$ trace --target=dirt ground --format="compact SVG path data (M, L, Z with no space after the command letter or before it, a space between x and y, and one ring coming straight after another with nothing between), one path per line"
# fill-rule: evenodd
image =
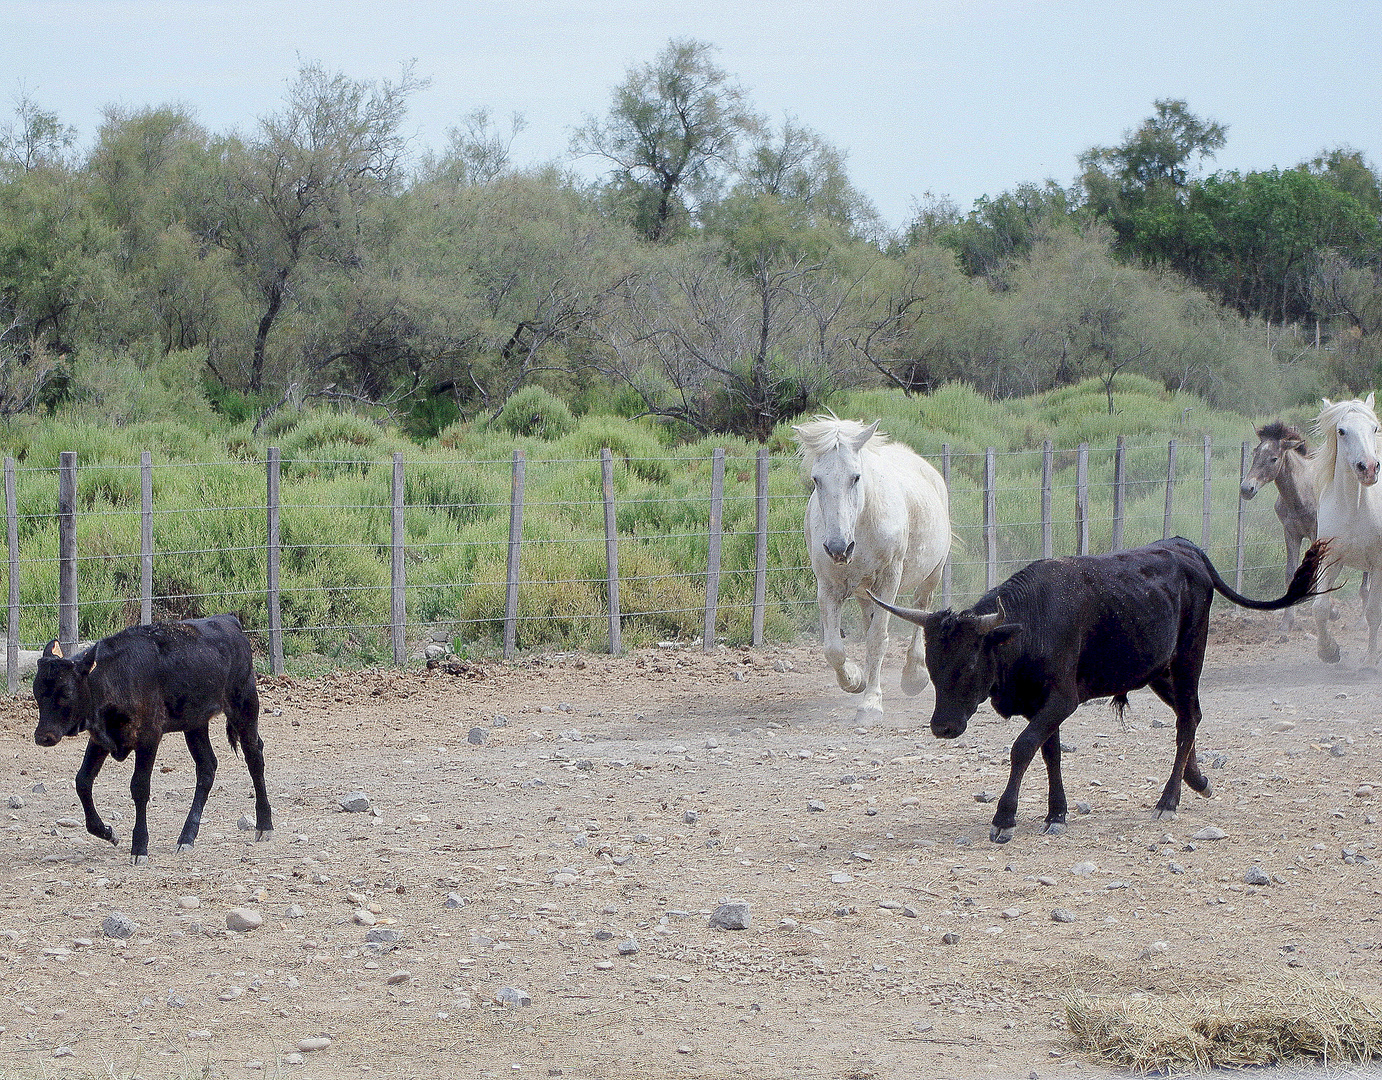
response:
M1087 805L1059 839L1039 836L1046 781L1039 760L1027 777L1015 841L992 846L987 827L1018 726L983 709L960 741L942 744L928 733L931 693L907 700L896 689L901 645L893 642L886 723L862 728L816 649L652 649L621 658L566 654L502 663L260 680L275 835L258 844L236 822L251 809L249 775L213 730L221 765L194 852L172 852L194 779L180 738L164 745L151 811L151 866L128 866L129 764L109 766L97 782L96 802L122 839L118 849L85 834L72 782L83 748L75 739L47 751L31 741L36 714L29 698L0 703L0 799L11 802L0 831L0 1076L435 1077L1070 1078L1112 1075L1067 1049L1060 998L1064 991L1171 994L1213 989L1298 968L1373 990L1382 982L1380 678L1358 667L1365 640L1355 609L1343 617L1344 663L1324 666L1301 625L1283 645L1273 616L1216 615L1205 672L1200 750L1212 763L1213 799L1186 794L1178 822L1149 819L1172 759L1171 712L1143 691L1121 724L1104 703L1085 705L1063 728L1069 796ZM727 899L749 904L748 929L712 929L709 915ZM243 933L226 929L231 908L256 909L263 926ZM102 932L112 911L139 924L123 941ZM367 794L374 812L342 812L338 801L355 790ZM522 990L532 1004L499 1005L504 989ZM1225 838L1192 840L1207 825ZM1271 883L1244 883L1256 867Z

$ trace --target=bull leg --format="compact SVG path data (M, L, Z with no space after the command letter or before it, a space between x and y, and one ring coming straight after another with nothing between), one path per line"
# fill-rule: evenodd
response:
M227 705L227 728L233 725L239 739L255 792L256 822L256 841L263 841L271 839L273 828L271 808L266 790L263 742L258 732L259 701L257 691L251 683L241 697L232 699Z
M1058 728L1041 744L1041 751L1048 775L1048 812L1041 832L1050 835L1059 835L1065 832L1068 806L1061 771L1061 752Z
M151 779L157 751L157 743L150 745L142 744L136 747L134 768L130 788L135 807L135 823L131 838L131 860L133 865L148 865L147 805L151 794Z
M1341 567L1336 561L1327 564L1319 586L1320 592L1313 601L1312 608L1316 623L1317 633L1317 656L1327 663L1338 663L1341 657L1341 651L1337 641L1331 635L1328 624L1334 599L1328 593L1334 586Z
M196 767L196 785L190 810L178 840L177 851L184 852L192 849L198 835L204 807L215 777L217 760L206 728L193 728L185 732L185 739Z
M835 672L839 686L848 693L855 694L863 692L865 685L864 675L859 666L848 659L841 629L841 612L842 602L837 591L830 589L823 582L818 585L818 607L821 615L823 647L825 658Z
M1190 673L1182 672L1180 678L1160 677L1149 684L1159 697L1174 709L1177 717L1176 732L1176 752L1171 774L1153 812L1154 819L1176 819L1181 793L1182 780L1201 796L1208 798L1213 796L1212 784L1199 768L1196 758L1195 742L1198 725L1202 717L1197 688L1198 672L1193 678L1187 677Z
M75 787L84 811L87 832L118 846L118 838L110 826L103 821L94 806L93 793L94 781L108 756L108 752L89 740L83 760L75 779Z
M1038 712L1014 741L1010 754L1010 776L1006 787L998 802L990 833L990 840L995 843L1007 843L1014 835L1019 791L1023 776L1036 752L1050 739L1056 738L1060 723L1073 711L1073 706L1063 710L1048 700L1047 706ZM1063 788L1060 797L1064 802ZM1055 776L1059 778L1058 768Z

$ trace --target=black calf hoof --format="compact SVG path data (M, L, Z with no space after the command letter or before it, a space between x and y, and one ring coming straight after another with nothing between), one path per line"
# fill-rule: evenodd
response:
M1053 836L1058 836L1064 834L1067 828L1066 822L1061 821L1051 821L1045 823L1041 829L1041 833Z
M1013 837L1015 833L1015 826L1010 826L1002 828L995 825L991 827L990 836L991 843L1003 844L1009 842Z
M149 856L146 854L132 856L131 865L138 867L145 867L149 865Z

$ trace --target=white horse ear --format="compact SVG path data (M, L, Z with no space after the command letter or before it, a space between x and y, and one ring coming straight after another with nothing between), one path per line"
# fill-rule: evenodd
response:
M878 428L880 421L876 421L863 430L855 438L851 440L851 445L855 452L860 452L873 436Z
M1374 393L1370 391L1365 400L1364 403L1369 409L1373 408L1374 400Z
M1333 404L1331 400L1327 398L1321 398L1323 408L1329 408Z

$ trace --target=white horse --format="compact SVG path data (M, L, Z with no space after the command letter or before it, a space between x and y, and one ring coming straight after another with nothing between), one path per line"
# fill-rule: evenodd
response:
M876 607L867 595L870 590L891 604L900 593L912 593L918 606L925 607L940 578L951 543L948 492L938 471L906 446L890 441L876 426L832 417L818 417L793 429L813 489L805 515L804 536L815 575L825 655L845 692L864 695L855 720L874 721L882 716L881 670L888 641L889 614ZM858 600L863 615L866 658L864 670L847 658L840 625L842 603L851 595ZM914 627L902 676L902 690L911 696L920 692L929 682L919 647L919 627Z
M1325 398L1317 422L1317 434L1321 441L1311 456L1315 489L1318 496L1317 525L1318 537L1330 539L1330 560L1312 608L1317 624L1318 656L1330 664L1340 661L1340 648L1327 627L1333 600L1329 593L1343 565L1374 573L1382 570L1382 488L1378 488L1379 462L1377 447L1379 420L1373 409L1373 393L1363 401L1355 399L1334 403ZM1364 608L1370 632L1366 666L1376 666L1378 633L1382 625L1382 588L1374 587L1368 593Z

